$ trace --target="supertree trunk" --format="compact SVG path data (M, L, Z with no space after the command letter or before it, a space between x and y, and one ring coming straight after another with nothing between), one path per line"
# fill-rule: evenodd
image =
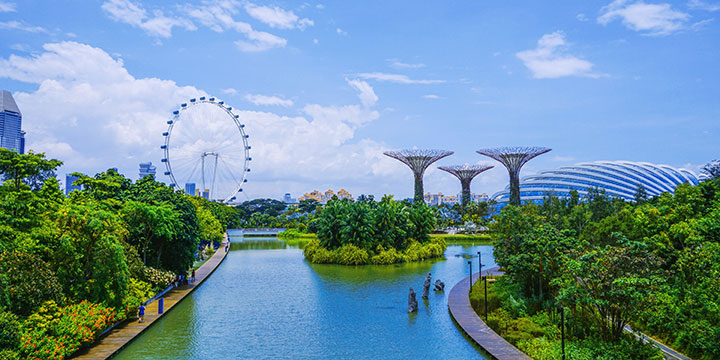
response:
M421 173L415 173L414 176L414 202L423 202L424 200L424 195L423 174Z
M466 181L461 181L462 193L462 205L464 206L468 205L471 201L471 196L470 183L470 179Z
M510 193L509 204L519 206L521 202L520 197L519 176L519 172L510 172Z

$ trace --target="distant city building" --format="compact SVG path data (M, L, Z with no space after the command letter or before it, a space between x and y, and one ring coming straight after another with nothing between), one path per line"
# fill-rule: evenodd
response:
M205 189L202 193L202 197L208 200L209 200L210 189L209 191L209 189Z
M152 175L154 178L156 174L156 166L153 165L151 161L146 163L140 163L139 166L139 175L140 179L141 179L148 175Z
M193 196L197 195L196 194L196 184L194 183L186 183L185 186L185 190L186 194Z
M664 192L674 192L676 187L684 182L693 185L698 185L698 177L690 171L685 169L678 169L665 165L660 165L642 162L618 161L597 161L599 162L583 163L542 171L537 174L523 178L520 183L520 195L521 201L541 202L545 196L556 196L562 198L570 197L570 191L575 190L582 197L587 195L589 191L596 188L602 190L609 196L631 201L635 199L635 195L640 187L644 188L649 197L656 196ZM507 203L509 199L509 187L491 196L500 204Z
M25 132L21 130L22 115L11 93L5 89L0 92L0 147L13 150L21 154L24 154L25 146Z
M438 206L442 204L450 205L451 206L460 203L462 198L462 194L446 196L441 193L434 194L426 193L425 192L424 197L425 202L429 205ZM486 193L476 194L472 193L470 199L473 202L483 202L488 201L489 197Z
M82 187L78 185L73 185L73 184L79 177L67 174L66 176L65 183L65 194L68 195L74 190L82 190Z
M292 198L290 193L285 193L283 197L283 202L286 203L290 204L298 202L295 200L297 199Z
M311 192L305 194L298 199L298 201L306 200L311 199L315 200L321 203L325 203L330 200L335 196L340 199L346 199L353 200L353 196L343 188L336 193L329 189L324 193L319 192L318 190L314 190Z

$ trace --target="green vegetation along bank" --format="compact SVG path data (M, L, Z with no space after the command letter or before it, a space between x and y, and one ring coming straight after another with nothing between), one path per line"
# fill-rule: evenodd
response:
M567 337L579 354L576 358L613 358L636 359L660 358L658 352L633 340L622 328L628 324L693 358L720 359L720 179L704 181L699 186L679 185L674 194L666 193L652 199L639 196L631 203L609 198L597 190L582 199L576 194L570 199L546 198L543 205L506 206L495 218L491 228L496 238L494 251L496 262L507 272L491 289L489 325L537 359L558 359L559 348L556 309L565 308ZM475 304L479 301L479 294L473 293ZM483 314L485 306L478 306L479 314Z
M134 183L112 169L92 177L79 174L76 183L84 189L73 191L67 198L60 189L54 171L63 163L32 152L22 155L0 148L0 172L3 182L0 186L0 359L64 359L82 347L93 343L101 332L113 324L134 316L140 303L171 284L177 275L186 275L196 259L196 253L205 244L219 243L227 226L238 217L236 209L177 192L149 176Z

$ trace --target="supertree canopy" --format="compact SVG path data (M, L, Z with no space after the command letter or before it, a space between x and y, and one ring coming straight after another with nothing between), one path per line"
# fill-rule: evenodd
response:
M456 165L452 166L442 166L438 168L451 174L458 178L461 182L462 194L462 204L465 205L471 201L470 196L471 198L470 184L475 177L481 173L494 167L495 166L479 165Z
M510 181L510 196L509 203L513 205L520 205L519 184L519 175L521 167L530 160L552 150L549 148L532 146L528 147L520 146L513 146L511 147L502 147L478 150L477 153L493 158L503 164L508 170Z
M423 194L424 194L423 185L423 175L426 169L433 163L440 159L453 154L453 151L439 150L429 150L405 149L407 150L388 151L384 152L384 155L394 158L406 164L413 171L415 180L415 194L414 199L416 202L420 202L424 201Z

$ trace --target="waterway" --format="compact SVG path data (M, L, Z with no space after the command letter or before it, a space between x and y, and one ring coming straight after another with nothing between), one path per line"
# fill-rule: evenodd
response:
M192 294L122 351L115 359L228 359L232 358L271 359L283 358L304 359L379 359L426 358L464 359L485 357L480 349L465 337L450 317L447 305L447 296L451 287L468 274L468 258L472 253L473 270L477 272L477 251L481 252L484 264L489 267L495 266L491 246L448 246L444 260L385 266L369 266L353 267L309 264L304 260L301 249L273 238L246 238L231 233L230 253L212 276ZM428 301L421 300L422 285L428 272L446 283L446 292L431 293ZM407 314L408 289L412 286L418 295L419 311L414 314Z

